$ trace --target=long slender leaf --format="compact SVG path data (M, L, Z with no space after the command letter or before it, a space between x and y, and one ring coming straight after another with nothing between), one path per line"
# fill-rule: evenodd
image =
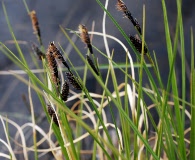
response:
M191 97L191 104L194 105L195 105L195 68L194 57L195 59L194 52L194 42L193 31L191 28L191 85L190 89ZM195 159L195 151L194 153L195 147L195 124L194 126L195 118L195 108L193 107L191 107L191 124L190 141L190 159Z

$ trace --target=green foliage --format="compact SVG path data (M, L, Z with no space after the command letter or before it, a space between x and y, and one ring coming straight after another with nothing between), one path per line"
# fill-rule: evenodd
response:
M186 102L186 64L184 36L181 1L177 0L177 17L174 41L171 41L170 29L165 1L161 0L162 4L167 52L169 64L169 70L167 84L163 84L156 54L152 56L149 50L145 53L145 48L147 45L144 39L145 31L145 6L143 6L143 20L142 33L138 32L140 40L136 40L141 44L141 51L137 50L140 46L136 46L131 41L120 25L107 9L108 4L103 5L100 0L96 0L99 5L105 13L103 20L103 33L93 32L89 33L103 37L106 49L106 53L104 53L94 46L95 53L87 53L93 58L89 60L83 55L71 39L68 32L73 32L60 26L61 32L73 47L80 59L86 65L79 67L75 67L61 46L59 47L68 62L71 66L71 70L59 68L62 81L64 81L63 73L69 71L73 75L72 79L72 83L76 83L81 90L76 93L71 90L68 101L77 101L73 105L68 107L66 102L61 99L60 90L56 89L56 85L52 76L56 76L55 73L51 72L46 59L42 57L43 78L39 79L28 66L21 48L15 36L6 11L6 6L2 3L3 9L10 33L13 39L19 55L18 57L2 42L0 42L0 51L8 57L28 75L28 80L14 72L10 73L23 82L29 87L29 99L31 106L31 113L32 125L28 124L33 130L33 143L34 159L38 159L38 153L49 152L38 148L41 142L36 139L37 132L41 133L50 145L49 149L56 159L80 159L83 151L82 144L82 140L89 136L93 138L93 148L90 152L94 160L98 155L100 159L151 159L195 159L194 149L195 151L195 127L193 123L195 119L195 82L194 51L193 32L191 28L191 83L190 90L191 97L190 102ZM34 115L33 97L31 95L32 88L37 94L46 116L50 125L50 129L48 133L39 128L36 122ZM132 49L137 58L137 63L133 63L131 56L128 51L127 47L119 40L115 37L106 34L105 26L106 16L108 16L116 27L121 33ZM107 38L111 38L124 48L124 53L126 53L126 62L119 64L113 60L114 51L110 54ZM102 94L90 93L86 87L87 77L90 71L103 91ZM182 94L179 98L177 75L175 69L175 60L179 51L181 54ZM8 138L0 141L8 148L9 154L1 154L7 158L16 159L13 150ZM4 116L0 115L3 126L5 122L14 125L18 130L18 134L24 139L23 129L19 126ZM119 84L115 70L118 69L124 74L124 82ZM102 55L108 60L108 64L103 65L97 61L98 54ZM23 152L25 159L28 159L28 148L23 140L22 144L18 144L23 146ZM146 73L149 82L148 86L144 88L143 77ZM119 122L115 120L113 108L116 107L119 117ZM54 110L53 115L48 114L47 105L51 105ZM159 118L158 123L154 119L151 110L155 110ZM107 70L107 76L104 81L101 74L102 69ZM191 127L186 129L185 122L187 117L191 123ZM53 142L50 134L54 134L58 143ZM113 85L114 92L108 89L108 83ZM135 79L135 68L138 68L138 79ZM84 70L84 74L81 78L78 73L79 70ZM93 127L84 121L85 119L91 120ZM146 98L150 99L152 103L150 105L145 102ZM30 12L25 0L23 1L28 13ZM72 128L71 123L73 120L76 125L76 129ZM111 122L106 121L109 113L111 116ZM149 124L154 128L154 132L149 131ZM9 136L9 130L4 127L4 132ZM111 135L110 128L114 129L115 136ZM186 135L190 130L190 139L186 139ZM147 64L145 60L147 57L152 64ZM110 112L105 112L105 107L109 107ZM78 31L73 31L79 37ZM50 53L49 47L46 54ZM44 46L40 47L44 52ZM54 115L58 123L55 123ZM80 106L76 110L75 106ZM191 113L187 112L190 108ZM118 0L121 4L122 0Z

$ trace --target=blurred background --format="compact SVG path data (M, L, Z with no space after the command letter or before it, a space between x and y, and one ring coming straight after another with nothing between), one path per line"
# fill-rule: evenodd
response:
M68 28L74 30L78 30L78 24L85 24L90 32L93 23L95 23L94 31L102 32L102 25L103 11L95 0L28 0L26 1L30 10L35 10L39 21L39 25L41 30L41 34L44 47L47 48L49 42L54 41L59 48L58 43L64 48L70 59L75 66L82 66L83 64L74 50L70 45L68 41L59 28L60 24L64 29ZM159 67L165 84L167 83L168 69L168 63L165 38L161 1L141 0L123 0L134 17L136 17L142 27L143 5L145 5L146 11L146 29L145 40L151 53L155 51L159 64ZM28 95L28 89L26 85L11 75L4 75L2 71L13 70L20 69L0 51L0 114L7 115L9 119L11 119L21 125L30 120L30 115ZM26 10L22 0L15 0L17 1L8 0L4 1L0 0L0 2L4 2L10 22L17 40L20 42L20 45L29 65L32 69L36 68L33 63L30 53L32 52L30 42L34 42L38 44L36 37L33 33L31 20ZM195 27L195 23L194 19L195 15L195 0L185 0L182 7L183 11L183 20L185 37L186 53L187 61L190 61L190 27ZM13 53L18 54L9 31L3 11L2 5L0 5L0 41L6 45ZM127 34L135 35L136 32L133 26L128 19L124 18L124 14L116 10L116 0L109 1L108 9L113 16L122 27ZM177 11L176 2L174 0L166 2L167 7L171 33L173 39L175 31L175 26ZM118 63L125 62L125 52L120 46L113 41L109 40L109 46L110 50L114 49L114 61ZM43 110L37 97L36 93L32 92L33 96L33 103L35 107L35 115L45 121L38 122L40 126L48 126L48 123L44 116ZM107 33L116 37L128 46L121 34L108 17L107 16L106 25L106 29ZM102 93L100 88L91 74L89 74L87 81L87 87L89 91L97 93ZM85 46L78 37L68 31L69 36L73 39L75 43L84 55L87 53ZM104 43L102 37L97 36L93 36L92 44L105 53ZM95 56L98 57L99 64L108 64L107 60L99 54L95 52ZM177 65L178 79L178 82L180 78L180 57L178 53L176 67ZM119 84L124 81L123 73L117 70L115 71L119 78L118 81ZM187 80L187 93L189 90L189 79ZM0 137L4 137L4 133L0 129ZM135 61L135 57L130 47L128 47L133 56ZM106 71L102 70L101 72L105 77ZM142 83L147 86L147 80ZM190 78L188 71L186 77ZM82 70L78 73L82 76ZM4 150L0 146L0 152ZM105 1L100 0L104 5ZM108 86L111 90L112 90L112 86ZM13 132L11 128L9 132ZM44 158L47 159L46 155ZM23 76L27 78L24 74Z

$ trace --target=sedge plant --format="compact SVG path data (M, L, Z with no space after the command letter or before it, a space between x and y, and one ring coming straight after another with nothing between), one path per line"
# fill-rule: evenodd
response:
M43 66L38 65L36 57L33 58L37 69L32 71L25 58L22 49L14 33L7 13L6 6L2 3L3 8L8 27L19 55L17 56L2 42L0 42L0 51L13 61L22 70L2 72L11 75L20 80L28 86L28 96L30 107L31 118L24 125L20 126L9 118L9 114L2 114L0 117L6 139L0 138L0 142L6 149L7 153L0 153L0 156L9 159L18 159L12 144L19 146L21 153L25 160L30 159L28 152L34 152L34 159L41 159L42 156L51 152L55 159L79 160L86 154L90 155L92 159L108 160L113 159L125 160L134 159L195 159L194 149L195 133L195 128L193 124L195 117L195 78L193 29L191 27L191 41L190 92L190 102L186 101L186 62L181 0L176 0L177 8L177 15L176 28L173 41L171 39L169 21L165 1L161 0L163 12L167 52L169 64L169 68L167 84L163 83L157 57L155 52L151 52L145 40L145 21L146 17L145 6L143 6L143 26L140 25L138 21L133 15L126 4L121 0L116 1L117 10L123 13L128 20L134 25L137 36L129 36L123 29L114 17L108 10L109 0L106 0L104 5L100 0L96 0L104 13L102 21L102 32L88 31L87 26L80 24L78 31L76 31L59 26L62 33L72 46L75 52L84 65L76 68L61 45L52 41L47 46L43 46L38 19L35 11L31 11L24 0L25 7L32 21L33 29L38 41L38 45L32 44L33 50L41 61ZM50 127L46 130L41 128L36 121L34 113L34 108L32 90L37 94L41 105ZM121 65L112 59L117 54L109 49L108 39L115 41L118 45L122 46L124 54L126 55L126 61ZM120 39L106 33L106 18L110 19L123 36L128 45L127 47ZM102 90L102 94L89 92L86 86L89 71L91 73ZM177 75L175 66L177 53L180 53L181 61L182 87L182 94L179 98ZM72 34L78 36L87 47L86 55L83 55L70 36ZM93 45L90 35L103 37L103 41L106 51L105 53L96 47L95 42ZM31 146L27 146L25 131L23 131L28 128L32 133L33 141ZM82 145L82 141L88 137L92 138L92 148L85 150ZM119 84L115 70L118 69L124 76L124 82ZM14 137L9 136L9 127L14 127L17 131ZM98 60L98 55L102 56L109 62L106 64L101 64ZM149 83L146 87L143 81L143 75L146 73ZM157 123L154 118L152 110L155 110L159 118ZM116 120L113 108L116 108L119 116L119 121ZM42 143L47 143L49 147L42 149L40 147ZM186 128L186 118L191 123L190 127ZM101 72L106 69L106 78L104 79ZM112 84L114 91L111 91L108 87L108 83ZM78 70L83 71L83 77L78 74ZM28 80L21 76L21 74L27 74ZM150 104L145 103L148 97L152 103ZM137 64L131 55L135 53ZM36 75L37 72L42 73L41 78ZM135 79L135 69L139 70ZM76 129L70 124L74 122L76 125ZM37 134L41 135L42 139L37 139ZM92 125L86 124L86 120L90 121ZM151 133L150 129L150 124L154 129ZM128 47L132 48L133 52L131 54ZM114 132L114 137L111 133L111 128ZM68 106L69 102L72 102L72 106ZM107 119L109 113L111 120ZM109 112L104 111L109 107ZM150 63L146 63L146 58ZM186 135L190 135L188 139ZM54 136L55 140L51 137Z

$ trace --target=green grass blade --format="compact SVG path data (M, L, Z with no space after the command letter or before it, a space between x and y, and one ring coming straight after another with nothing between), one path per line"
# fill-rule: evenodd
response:
M174 52L177 44L178 38L178 24L177 26L176 29L176 34L175 39L174 50L173 52L172 46L169 29L168 19L167 14L165 1L163 0L162 1L163 12L164 18L165 31L167 47L169 64L170 70L169 76L168 79L167 90L165 91L169 92L170 90L171 85L172 83L173 94L176 96L178 96L177 85L176 81L176 77L174 68L174 64L176 55L176 52ZM174 98L175 104L176 116L178 123L178 132L181 131L180 128L181 120L180 115L179 104L177 100L175 99ZM172 145L167 148L170 148L169 153L170 153L169 155L171 159L175 159L175 156L173 148L173 141L170 139L171 140L169 144ZM166 105L167 105L168 95L165 94L165 101L163 107L163 115L161 116L165 117L166 116L165 114L167 110ZM167 135L168 137L172 137L171 133L169 128L166 128L167 132L168 131ZM179 147L181 152L181 143L180 143L182 140L178 141L177 142ZM181 134L183 133L179 133L177 134ZM179 25L178 21L177 22ZM168 125L167 127L169 127ZM164 126L164 123L163 124ZM171 150L173 151L170 151Z
M143 29L142 44L141 62L141 65L139 69L139 84L138 93L137 108L137 113L136 118L137 116L136 123L136 124L138 128L138 123L140 118L141 104L140 106L141 100L142 99L143 99L142 85L143 77L143 70L144 56L143 51L144 53L144 47L145 41L144 43L145 29L145 6L143 6ZM138 151L137 136L135 133L134 138L134 160L137 158Z
M129 125L126 125L126 122L125 124L126 128L125 126L123 133L124 145L124 149L127 154L126 154L127 159L130 159L130 154L127 153L130 153L131 151L131 147L130 149L131 141L131 130ZM124 110L126 113L126 114L130 116L129 106L128 97L128 91L127 87L128 81L128 75L127 77L128 71L128 57L126 54L126 70L125 70L127 74L125 74L125 90L124 105ZM122 116L121 118L123 118Z
M181 67L182 71L181 69L182 79L182 100L183 98L182 107L183 107L182 112L182 116L183 126L185 126L185 105L184 101L186 100L186 69L185 65L186 67L185 61L186 63L185 52L185 48L184 37L184 33L183 24L182 15L181 18L180 33L181 50Z
M193 31L191 27L191 85L190 89L191 93L191 104L194 105L195 105L195 72L194 57L195 59L194 52L194 42ZM191 124L190 141L190 159L195 159L195 151L194 153L195 147L195 124L194 126L195 118L195 108L193 107L191 107Z
M23 63L28 67L27 63L22 52L17 40L15 36L12 28L10 23L6 8L4 3L2 0L2 5L6 20L6 21L8 25L9 30L14 41L16 48L17 49L19 54L21 58Z
M23 0L24 5L28 14L30 13L29 7L28 6L26 2L26 0Z

